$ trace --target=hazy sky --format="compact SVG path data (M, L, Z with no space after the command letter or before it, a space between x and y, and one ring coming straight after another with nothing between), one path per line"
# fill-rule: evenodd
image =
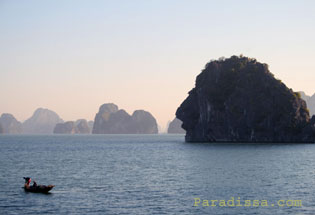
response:
M173 120L176 109L186 97L188 92L194 85L195 78L209 60L239 54L255 58L261 62L269 64L272 73L296 91L303 90L309 95L315 93L315 1L298 0L294 1L257 1L252 0L244 1L199 1L195 0L187 1L180 0L106 1L8 1L0 0L0 114L6 112L12 113L19 121L29 118L36 108L43 107L56 111L63 120L74 120L80 118L93 119L100 105L104 103L113 102L131 114L136 109L146 109L154 115L161 126L165 127L168 120Z

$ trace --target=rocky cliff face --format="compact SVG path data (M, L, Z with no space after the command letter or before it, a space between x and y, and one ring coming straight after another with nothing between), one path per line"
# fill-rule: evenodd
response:
M178 120L180 119L174 118L174 120L170 122L169 126L168 127L168 133L173 134L185 134L186 132L182 127L182 121Z
M62 123L63 121L56 113L50 110L41 108L38 108L30 118L26 120L23 124L23 131L24 133L35 134L49 134L53 133L54 128L57 123Z
M12 114L5 113L1 115L0 120L0 125L2 129L2 133L1 131L0 133L13 134L17 134L22 133L22 124L18 121L15 118Z
M119 110L117 105L110 103L107 104L103 104L99 109L99 112L96 114L92 133L97 134L149 134L158 133L156 120L154 118L150 113L142 110L136 110L131 117L125 110L121 109Z
M302 90L301 92L298 93L300 93L302 98L306 101L307 105L308 108L311 116L314 115L315 115L315 94L312 95L314 96L309 96L304 93Z
M314 125L315 117L310 120L305 101L301 99L298 93L295 93L270 73L266 64L259 63L254 59L243 57L232 56L231 58L218 60L209 62L201 73L197 76L195 88L190 91L189 95L177 110L176 115L183 123L182 127L186 130L186 141L191 142L219 142L223 141L234 142L315 142L315 129Z

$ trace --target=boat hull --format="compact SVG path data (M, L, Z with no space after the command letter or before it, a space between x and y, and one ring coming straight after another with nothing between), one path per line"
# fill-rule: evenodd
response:
M53 190L54 185L50 185L46 186L44 185L40 185L35 187L34 186L24 187L25 192L40 193L48 193L52 188Z

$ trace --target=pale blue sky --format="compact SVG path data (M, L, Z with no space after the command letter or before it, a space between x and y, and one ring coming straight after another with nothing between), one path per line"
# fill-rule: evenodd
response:
M74 120L80 118L93 119L100 105L107 102L113 102L130 113L137 109L146 109L156 117L160 125L165 127L168 120L173 119L177 107L185 98L188 92L194 85L195 78L210 59L242 54L251 57L270 65L271 72L294 90L304 90L308 94L315 94L315 1L205 1L169 1L140 1L0 1L0 113L9 112L15 115L17 119L22 121L29 117L38 106L55 110L64 120Z

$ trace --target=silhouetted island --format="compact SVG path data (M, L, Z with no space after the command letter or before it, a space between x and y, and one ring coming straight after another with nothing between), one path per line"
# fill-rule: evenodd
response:
M34 134L52 134L55 126L58 123L62 123L63 121L55 112L47 109L42 108L38 108L31 117L24 122L23 123L23 133Z
M181 122L178 118L174 118L174 120L170 122L169 127L168 125L168 130L167 132L171 134L184 134L187 132L181 127L182 125L182 120Z
M95 117L94 124L92 132L94 134L154 134L158 133L157 123L155 119L149 112L142 110L137 110L130 116L126 111L122 109L118 109L118 106L112 103L107 103L100 106L99 111Z
M18 121L16 119L12 114L7 113L3 113L0 118L0 133L11 134L18 134L22 133L22 124Z
M311 120L307 109L306 102L301 98L299 93L295 93L279 80L275 79L273 74L269 72L267 64L263 64L258 62L254 59L241 56L233 56L230 58L211 61L206 65L204 70L197 76L195 86L189 93L189 95L177 110L176 114L177 118L183 121L182 127L186 130L186 142L193 142L289 142L295 143L306 142L315 143L315 115Z
M85 119L80 119L75 122L73 121L68 121L64 123L57 123L54 129L53 133L56 134L88 134L90 133L90 129L88 123Z

